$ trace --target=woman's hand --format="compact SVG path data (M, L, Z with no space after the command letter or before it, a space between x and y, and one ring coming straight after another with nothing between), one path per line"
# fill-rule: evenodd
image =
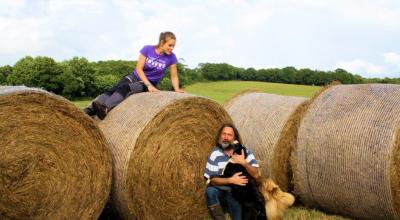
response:
M183 93L187 93L185 91L179 88L174 90L176 91L174 92Z
M159 92L159 90L155 87L152 85L151 85L146 88L148 88L148 92Z

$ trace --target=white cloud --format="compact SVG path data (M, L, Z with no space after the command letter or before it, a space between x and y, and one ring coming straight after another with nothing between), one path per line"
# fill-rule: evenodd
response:
M400 66L400 54L393 52L390 52L383 54L384 58L385 61L390 64Z
M400 44L396 44L400 36L400 2L396 0L383 0L378 2L370 0L334 0L324 1L302 0L284 0L280 1L268 0L200 0L186 1L174 0L170 1L118 0L55 0L37 1L15 0L0 0L0 66L27 55L41 55L53 57L57 60L69 59L74 56L84 56L90 60L121 59L135 60L142 45L157 43L159 32L171 29L177 36L177 44L175 52L179 58L184 58L188 67L195 67L202 62L226 62L239 67L262 67L273 66L280 67L291 66L327 70L332 70L337 67L331 64L338 60L337 65L345 67L359 74L371 74L383 76L395 73L398 69L398 54L393 52L382 54L383 51L400 51ZM361 55L362 59L352 59Z
M347 61L340 61L336 64L336 68L340 68L345 69L345 70L354 74L359 74L368 77L378 77L380 73L381 74L383 70L382 66L359 59L353 59L355 60Z
M26 1L24 0L15 0L11 1L1 1L0 4L0 15L7 16L7 17L12 16L20 15L21 13L21 8L22 8L26 5Z
M45 20L41 19L31 18L20 19L10 18L0 18L0 38L0 54L21 54L22 56L32 54L47 48L49 39L53 36L53 33L43 28L45 25Z
M383 0L379 1L369 0L345 0L325 1L303 0L288 0L281 3L287 7L290 7L309 11L316 10L322 11L332 15L336 18L350 23L354 23L366 25L381 25L392 28L399 29L398 21L400 20L400 2L393 0Z
M56 12L64 11L64 12L76 10L82 10L88 13L101 13L103 12L103 8L102 6L104 5L103 1L91 0L71 0L67 1L63 0L49 0L48 4L48 8L50 12Z
M362 22L366 25L380 25L388 28L400 30L399 29L398 21L400 20L400 11L399 4L395 1L386 1L386 4L383 4L379 1L372 1L367 4L362 2L353 0L347 3L342 7L338 9L341 16L350 21L355 22Z

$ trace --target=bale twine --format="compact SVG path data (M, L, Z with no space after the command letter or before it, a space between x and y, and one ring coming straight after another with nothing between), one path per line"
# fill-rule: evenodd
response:
M203 219L208 217L204 196L205 184L203 175L208 155L215 144L215 138L219 129L222 124L231 122L230 117L220 105L208 99L185 94L169 92L159 92L155 93L143 93L132 95L111 111L108 115L99 125L110 145L113 157L113 178L112 201L120 216L126 219Z
M273 161L284 161L280 163L272 163L271 168L277 183L284 189L288 191L294 191L293 176L293 171L297 169L293 168L296 164L292 162L292 160L296 161L294 152L297 147L297 139L298 129L300 125L301 120L307 110L311 102L321 93L332 86L340 84L340 82L335 81L330 84L323 87L312 96L314 98L308 99L296 107L296 108L290 116L283 127L279 137L275 148L275 152L273 156Z
M298 129L297 145L292 162L295 182L295 190L304 204L330 212L361 219L399 219L400 203L400 181L399 177L400 169L400 85L368 84L366 85L340 85L331 87L323 92L310 103Z
M260 166L261 173L265 176L270 176L277 182L280 187L286 191L288 190L289 174L289 163L290 149L287 145L277 148L277 144L282 130L290 117L299 105L303 103L306 99L301 97L293 97L269 94L249 92L236 96L224 106L227 110L238 129L245 145L252 149Z
M105 140L100 131L93 121L66 99L39 89L33 89L22 87L0 87L0 219L97 219L105 203L111 188L111 156Z

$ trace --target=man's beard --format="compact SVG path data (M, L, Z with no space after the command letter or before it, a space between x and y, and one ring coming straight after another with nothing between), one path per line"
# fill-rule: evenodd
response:
M224 141L220 140L219 143L223 149L225 149L231 146L231 143L228 141Z

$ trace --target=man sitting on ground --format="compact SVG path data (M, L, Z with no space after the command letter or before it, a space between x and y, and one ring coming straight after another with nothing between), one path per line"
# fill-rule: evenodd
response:
M252 152L247 149L247 159L242 153L241 155L233 154L232 145L236 139L241 144L241 139L237 130L232 124L226 124L228 125L223 125L216 139L216 146L212 151L208 158L207 164L205 170L204 176L207 180L207 186L205 194L207 204L211 217L215 220L225 220L223 208L225 208L229 213L232 220L238 220L242 219L242 208L240 203L233 197L230 185L232 184L241 186L245 186L248 182L248 178L239 172L230 177L222 177L223 172L230 159L233 162L242 165L246 170L249 175L256 179L259 177L258 164Z

